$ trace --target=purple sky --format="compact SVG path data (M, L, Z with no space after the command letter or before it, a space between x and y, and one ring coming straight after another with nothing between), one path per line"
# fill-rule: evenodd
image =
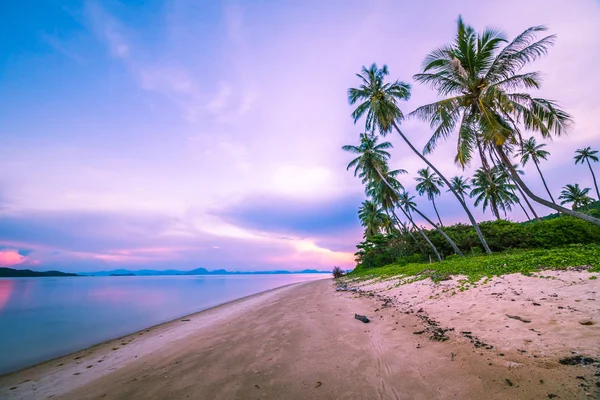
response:
M573 150L586 146L600 147L600 79L589 74L600 64L600 3L596 1L465 1L443 2L375 1L296 1L219 2L199 1L89 1L41 2L27 1L3 3L0 15L4 33L0 38L0 231L0 265L22 268L86 271L119 268L153 268L254 270L352 267L354 247L363 234L355 213L364 197L360 182L344 169L352 157L339 149L344 144L356 144L361 128L352 124L346 97L346 88L358 85L353 73L374 62L388 65L392 77L411 82L427 52L453 39L457 15L479 30L487 25L504 29L511 38L531 25L546 24L559 40L548 56L532 66L544 73L544 85L539 95L558 100L577 122L568 137L557 139L548 146L553 155L541 166L556 197L566 182L592 187L587 167L573 165ZM415 171L423 166L392 133L392 166L410 171L402 182L413 193ZM453 164L453 142L437 148L431 158L448 177L461 173ZM466 220L452 197L444 193L438 202L441 216L448 223ZM408 120L403 129L420 149L431 134L426 124ZM401 107L406 112L437 97L428 88L414 84L412 99ZM532 166L527 166L525 180L540 194L541 181ZM432 216L433 210L424 199L418 199L423 210ZM524 217L516 210L510 217L517 221ZM492 219L476 210L478 219Z

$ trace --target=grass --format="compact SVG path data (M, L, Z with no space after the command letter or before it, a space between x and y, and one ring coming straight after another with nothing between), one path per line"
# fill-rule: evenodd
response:
M412 277L416 280L431 278L435 281L439 281L451 275L465 275L470 283L477 282L483 278L515 273L521 273L526 275L546 269L562 269L572 266L592 265L592 272L600 272L600 245L594 244L587 245L573 245L551 249L515 250L485 256L481 255L460 257L454 255L441 262L435 263L414 263L399 265L393 264L378 268L366 269L357 268L349 274L349 277L368 279L373 278L386 278L401 275L408 277Z

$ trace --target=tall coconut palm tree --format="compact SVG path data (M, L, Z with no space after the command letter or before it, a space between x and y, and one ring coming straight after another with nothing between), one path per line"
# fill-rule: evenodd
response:
M526 90L540 88L540 76L538 72L523 72L523 67L545 54L556 39L553 34L539 39L537 35L547 30L542 26L531 27L509 42L499 30L487 29L479 34L459 17L455 41L433 51L424 59L423 72L413 76L417 81L433 88L445 99L418 108L410 114L428 122L435 131L425 147L425 153L431 153L438 143L457 132L457 154L454 161L463 166L469 165L475 150L491 147L509 170L514 181L533 200L554 210L600 225L600 219L559 206L534 194L514 170L512 156L516 147L523 143L522 129L539 132L544 138L565 134L573 119L553 101L531 96Z
M497 220L501 220L499 210L508 211L512 210L512 205L516 203L518 199L514 192L514 185L510 183L507 175L502 173L498 168L494 168L487 173L482 167L476 170L472 180L472 190L469 197L475 197L475 206L482 204L484 213L489 206L494 205L494 207L490 207Z
M374 202L369 200L364 200L359 208L358 215L362 226L366 228L364 235L366 239L379 233L389 225L389 219L380 206Z
M563 200L560 204L565 204L572 203L572 208L574 209L582 207L591 203L594 201L592 198L587 195L591 189L587 188L581 189L578 184L570 185L572 184L567 184L563 189L558 199Z
M544 150L545 145L544 143L538 144L537 143L534 137L530 137L530 138L523 142L522 147L516 152L521 158L521 163L524 167L530 159L532 160L535 165L538 172L541 178L545 188L549 196L553 203L555 202L549 189L542 173L539 166L540 160L546 160L550 154L548 151Z
M464 202L465 195L468 195L468 191L472 188L469 184L469 180L468 178L466 179L462 177L464 176L454 176L450 181L451 188L455 190L461 197ZM451 189L448 189L447 192L451 192Z
M360 146L346 145L341 148L345 151L351 152L358 155L355 159L350 162L347 169L355 167L354 175L362 178L362 182L367 184L373 180L377 181L381 180L385 184L392 190L398 193L394 187L386 178L388 171L387 160L391 156L383 149L391 147L391 143L385 142L377 145L377 137L369 134L361 134L361 142ZM455 243L448 237L446 233L434 224L433 225L440 233L451 245L457 254L462 255ZM440 260L439 254L431 242L426 238L434 250ZM417 227L410 215L406 214L412 224Z
M439 188L444 186L444 182L434 173L433 174L430 170L428 166L427 168L421 169L417 171L418 176L414 179L417 181L416 189L419 195L426 195L428 199L432 202L434 209L439 221L441 226L443 226L439 213L435 204L435 198L441 194Z
M405 118L398 105L398 101L410 99L410 85L398 80L391 83L385 81L385 77L390 74L386 65L379 69L376 64L372 64L367 70L365 66L357 76L361 81L361 85L357 88L348 88L348 100L351 105L359 103L352 114L355 123L365 115L365 126L367 131L374 133L378 130L381 135L386 137L394 128L412 151L416 154L450 187L450 183L428 159L416 149L400 129L398 125ZM486 253L491 254L491 251L472 214L459 194L452 191L465 211L479 238Z
M590 159L594 162L598 162L599 160L598 156L595 155L599 152L596 150L592 150L589 145L587 148L581 149L576 150L575 164L586 162L589 168L593 178L593 180L597 194L598 199L600 200L600 192L598 189L596 178L590 163Z

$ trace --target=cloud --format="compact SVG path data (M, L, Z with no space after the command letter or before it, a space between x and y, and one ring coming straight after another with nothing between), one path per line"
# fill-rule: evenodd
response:
M327 234L339 234L358 225L356 213L363 198L356 196L350 196L327 200L303 200L290 196L269 196L245 198L238 203L230 205L227 209L213 212L226 221L251 230L272 232L287 235L315 237L320 237Z
M25 263L30 260L25 256L20 254L17 250L0 250L0 267L8 267L13 266Z
M318 245L313 240L296 237L288 239L271 231L233 225L214 216L205 216L200 219L190 214L185 220L149 213L138 213L50 211L39 211L20 214L0 215L0 245L5 258L13 263L39 259L38 269L51 268L73 271L88 271L121 266L135 269L146 268L196 268L200 266L211 269L224 268L247 270L251 268L258 270L281 268L293 269L317 265L323 267L346 257L343 252L333 251Z

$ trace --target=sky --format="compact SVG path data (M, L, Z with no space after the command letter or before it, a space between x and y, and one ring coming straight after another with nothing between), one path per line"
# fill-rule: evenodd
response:
M200 0L46 1L22 0L0 4L0 214L0 266L38 270L91 271L121 268L258 270L353 267L355 246L363 236L356 212L365 197L360 181L345 169L352 156L340 150L343 144L357 144L362 125L354 125L345 91L359 84L355 75L363 65L388 64L391 77L413 84L412 99L400 105L405 113L437 98L433 91L412 81L428 51L452 41L458 15L478 30L488 26L502 29L511 38L532 25L545 25L559 37L551 53L530 67L543 72L544 83L538 95L558 101L576 120L568 135L548 143L549 161L540 165L556 198L564 184L578 182L585 187L593 187L588 167L573 164L574 149L589 146L600 148L600 78L592 73L600 61L600 2L596 0L558 1L333 1L204 1ZM393 133L386 138L393 144L391 167L409 170L401 181L413 195L416 171L424 166ZM471 175L476 163L464 172L454 165L452 139L428 156L445 175ZM445 224L467 220L452 195L444 192L437 202ZM403 130L419 149L431 135L427 124L408 119ZM527 165L524 179L538 194L544 192L534 166ZM421 197L417 202L424 213L434 216L430 203ZM509 216L513 221L525 218L517 209ZM494 218L474 210L479 221ZM550 212L539 206L540 215Z

